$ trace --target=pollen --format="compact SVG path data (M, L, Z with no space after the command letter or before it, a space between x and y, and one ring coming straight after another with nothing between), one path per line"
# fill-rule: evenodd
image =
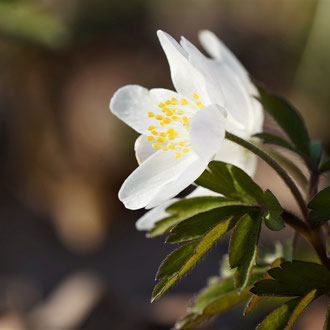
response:
M189 134L189 125L190 119L196 115L204 106L199 96L195 93L188 98L177 98L173 97L169 99L161 101L153 112L146 112L146 114L154 125L147 127L151 135L146 137L147 141L151 141L152 148L162 150L160 152L173 151L172 157L178 158L183 156L191 150Z

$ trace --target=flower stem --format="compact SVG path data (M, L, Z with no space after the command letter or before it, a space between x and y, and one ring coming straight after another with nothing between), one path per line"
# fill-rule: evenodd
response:
M304 199L301 194L295 183L282 167L269 155L259 148L253 144L233 134L226 131L225 138L249 150L261 158L269 165L274 169L290 189L300 208L305 219L308 212Z

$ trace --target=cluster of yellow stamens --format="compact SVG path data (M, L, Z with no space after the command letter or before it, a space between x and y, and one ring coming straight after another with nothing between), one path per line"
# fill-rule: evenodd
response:
M154 124L156 125L149 126L148 129L152 135L147 136L147 140L154 142L151 146L155 149L161 149L164 151L171 150L175 150L179 151L175 155L176 158L180 157L183 153L188 153L191 149L189 146L188 134L189 122L190 118L198 111L204 107L197 94L192 95L196 101L192 103L185 99L176 100L176 98L172 98L163 102L159 103L158 107L162 114L158 114L153 112L147 112L148 117L153 118L159 122Z

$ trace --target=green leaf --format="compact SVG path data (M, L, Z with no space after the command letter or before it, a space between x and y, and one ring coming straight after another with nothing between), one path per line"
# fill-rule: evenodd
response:
M184 199L174 203L165 210L172 215L163 219L155 223L154 227L149 231L148 236L151 237L155 237L166 233L175 225L180 222L197 214L211 210L220 207L224 206L237 205L247 205L249 204L234 200L225 197L211 196L202 196L204 197L199 197Z
M248 298L251 294L247 288L243 289L240 294L236 290L233 277L221 279L216 282L214 282L201 292L196 298L193 304L189 309L190 313L176 323L175 328L178 329L186 329L196 325L203 321L212 317L234 306ZM266 268L264 267L255 267L251 275L248 285L250 286L257 280L261 279Z
M243 316L244 314L244 316L248 314L251 310L255 308L256 306L263 298L262 296L253 295L247 304L244 310ZM274 261L270 266L269 268L272 268L280 266L280 265L283 261L283 259L281 258L279 258L275 260ZM263 279L271 279L271 276L270 276L267 271L264 275Z
M280 204L276 198L272 193L270 190L266 190L265 195L265 199L266 211L264 217L265 223L268 228L275 231L281 230L284 226L284 222L281 216L283 212L283 210Z
M306 159L310 159L311 155L310 150L310 139L302 117L298 111L290 104L284 99L274 95L270 94L264 89L260 86L258 86L260 97L258 98L264 107L288 136L294 145L297 151L304 155Z
M228 206L214 209L206 212L200 213L184 221L180 222L177 226L173 228L170 235L165 242L170 243L178 243L191 240L198 238L202 236L212 227L218 223L226 220L231 217L236 216L240 216L248 211L253 207L242 206L236 205L238 206Z
M272 144L280 146L295 152L297 152L296 148L293 146L287 141L280 137L273 135L269 133L260 133L253 135L263 140L263 143L268 144Z
M224 195L230 198L239 200L253 204L263 202L263 192L259 186L243 171L237 167L233 165L217 161L213 161L209 163L209 172L207 169L196 181L197 184L204 187Z
M262 216L262 212L252 212L249 214L244 215L235 228L230 241L229 256L230 265L233 269L237 267L235 274L236 287L239 288L246 286L248 278L256 259L257 251L257 247L260 231Z
M278 308L268 315L265 319L257 328L257 330L276 330L283 329L287 330L291 329L294 323L298 317L303 311L317 296L316 290L312 290L312 291L308 293L305 297L301 298L297 298L290 300Z
M326 330L330 330L330 304L329 302L328 307L326 318L323 329Z
M291 262L284 262L278 267L272 268L268 272L272 279L268 279L262 280L254 284L254 286L251 290L252 293L263 296L303 296L316 288L320 293L325 293L330 291L330 272L322 265L310 262L295 260Z
M309 208L313 210L309 213L307 220L310 221L325 221L330 219L330 187L328 187L318 193L311 201L308 205L308 209Z
M152 296L152 302L156 300L174 283L183 275L196 264L196 263L215 243L219 239L237 223L238 219L233 216L225 221L219 223L209 230L201 239L193 241L177 249L166 258L160 267L156 277L161 281L156 287Z

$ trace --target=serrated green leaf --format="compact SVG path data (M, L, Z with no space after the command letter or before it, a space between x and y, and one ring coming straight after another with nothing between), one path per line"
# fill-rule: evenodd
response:
M221 279L206 288L198 295L190 308L188 309L192 312L180 320L176 324L176 329L186 329L196 325L203 321L216 315L243 301L248 298L250 294L247 288L242 290L240 294L236 290L233 277L224 279ZM248 285L251 286L256 281L262 278L263 274L267 267L255 267L251 275Z
M242 288L247 284L248 278L256 259L257 251L257 247L260 231L262 216L262 212L252 212L249 214L244 215L235 228L230 241L229 256L230 265L233 269L237 267L235 274L236 288Z
M257 328L257 330L275 330L282 329L287 330L291 329L297 319L301 313L305 310L308 305L318 297L317 290L315 289L308 293L304 297L291 300L287 302L275 310L270 314L266 318Z
M176 250L167 258L165 260L158 271L157 278L164 282L160 285L158 284L152 295L152 302L158 299L161 295L165 293L168 288L190 269L196 264L196 263L215 243L219 239L234 226L237 220L234 216L216 225L207 232L201 239L191 242ZM172 265L176 259L179 259L175 266ZM181 257L182 251L179 249L183 249L183 254ZM166 277L166 281L162 280Z
M308 205L308 208L312 209L307 218L308 221L313 221L311 222L318 221L325 221L330 219L330 187L328 187L318 193L310 202Z
M292 144L282 138L269 133L260 133L253 135L263 140L263 143L268 144L272 144L280 146L295 152L297 151L295 147L291 145Z
M200 197L196 197L184 199L174 203L165 210L172 215L183 215L189 217L192 215L210 210L216 208L225 206L238 205L250 205L245 203L225 197L217 196L202 196Z
M330 272L322 265L310 262L295 260L291 262L284 262L278 267L273 268L267 272L273 279L267 279L257 282L251 290L251 292L257 295L276 296L303 296L316 288L321 293L330 292Z
M264 89L260 86L258 86L260 97L258 98L264 107L267 112L273 117L278 124L288 136L294 145L297 151L304 155L306 159L310 159L311 155L310 148L310 139L304 122L302 117L298 111L290 104L284 99L274 95L270 94Z
M198 197L184 199L174 203L165 210L172 215L163 219L155 223L154 227L149 231L148 236L151 237L155 237L167 233L172 227L178 223L199 213L207 211L214 209L218 207L234 205L247 205L249 204L235 200L224 197L218 196L204 196Z
M233 165L217 161L213 161L209 163L209 172L207 169L196 181L196 183L201 186L222 194L230 198L239 200L253 204L263 202L263 193L260 187L243 171L239 168Z
M250 207L238 205L234 206L227 206L218 208L205 212L200 213L181 222L177 226L173 228L169 236L166 241L168 243L178 243L191 240L198 238L202 236L211 228L218 223L226 220L231 217L239 217L253 208L254 207ZM231 222L234 224L237 222L233 221Z
M244 314L244 316L248 314L251 310L255 308L256 306L263 298L262 296L253 295L249 301L248 302L244 310L243 316ZM282 257L277 259L273 261L273 262L268 269L268 270L272 268L280 266L280 265L283 261ZM263 279L269 279L272 277L267 273L269 272L266 272L263 277Z
M301 299L291 315L285 329L287 330L291 329L297 319L302 312L307 308L310 303L316 299L319 295L317 291L317 289L314 289Z
M272 193L270 190L266 190L265 195L265 201L266 211L264 217L265 223L268 228L274 231L276 231L281 230L284 226L284 222L281 216L283 212L283 210L280 204L276 198Z
M301 300L301 298L297 298L290 300L276 309L271 313L263 320L261 324L258 325L256 329L259 330L278 330L285 329L285 328L289 321L291 315Z
M330 330L330 304L329 302L328 307L326 318L324 325L323 330Z
M198 243L197 239L196 241L191 242L182 246L175 250L164 260L159 269L156 275L156 280L159 280L165 277L168 278L179 272L185 263L187 259L189 259L192 255L196 246Z

